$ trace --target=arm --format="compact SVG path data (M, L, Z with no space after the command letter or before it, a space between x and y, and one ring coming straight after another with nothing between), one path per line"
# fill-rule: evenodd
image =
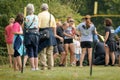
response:
M64 35L69 37L73 38L73 36L64 32L63 33Z
M105 34L105 38L104 43L106 43L106 41L107 41L109 36L109 32L106 32Z

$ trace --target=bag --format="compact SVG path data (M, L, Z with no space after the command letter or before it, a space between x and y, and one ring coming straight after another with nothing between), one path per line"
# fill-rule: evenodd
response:
M14 49L17 50L19 49L22 43L22 41L19 35L18 34L14 42Z
M39 32L39 37L40 41L43 41L50 38L50 35L48 30L44 30Z
M39 40L42 41L43 41L50 38L49 29L44 29L44 30L39 31ZM51 17L51 13L50 15L49 24L49 28L50 28Z

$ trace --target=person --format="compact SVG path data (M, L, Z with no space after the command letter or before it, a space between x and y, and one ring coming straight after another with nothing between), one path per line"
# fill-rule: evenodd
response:
M64 29L63 31L63 26L67 25L64 23L63 24L59 21L58 23L57 21L57 25L56 34L59 36L58 38L57 36L56 38L57 44L54 49L55 51L53 52L60 53L61 54L60 61L59 67L60 66L66 66L64 65L65 61L65 56L66 56L63 43L63 40L61 42L61 39L59 37L61 37L63 39L64 37L64 33L63 35Z
M38 65L38 42L39 38L38 33L39 35L38 21L38 16L36 15L34 15L34 5L30 3L27 5L27 10L28 16L27 14L26 19L24 29L25 30L24 39L26 50L26 54L27 52L30 62L31 66L31 70L36 71L34 70L39 70Z
M80 61L81 50L80 41L80 36L79 35L75 35L75 37L73 41L75 49L75 53L74 51L75 55L75 60L76 66L79 66L80 64L79 65Z
M54 60L56 59L59 53L57 47L57 45L55 45L53 50L53 54ZM57 28L61 26L62 26L62 25L61 21L58 21L57 19L56 24L56 35L57 33ZM57 41L57 38L56 39ZM58 39L59 39L59 38L58 37Z
M86 52L87 51L88 51L88 55L89 65L92 65L91 60L92 62L92 49L93 37L93 33L97 34L97 33L96 29L94 25L91 21L91 16L90 15L86 15L83 22L81 23L77 26L77 30L78 32L76 33L81 34L81 43L82 53L80 59L80 67L83 67L83 62Z
M12 32L12 27L15 20L14 18L10 18L9 21L9 26L8 24L5 28L5 39L7 47L8 54L9 56L9 67L13 68L11 67L13 67L12 58L13 53L14 55L13 42L14 34Z
M93 62L93 64L98 65L104 65L105 63L105 52L104 43L99 41L98 41L95 46L94 48L95 50Z
M111 66L114 66L115 64L115 53L114 53L116 49L115 50L116 46L115 48L116 42L115 44L115 40L114 36L115 38L114 28L112 26L112 20L110 18L106 18L104 21L105 25L105 38L104 42L105 52L105 66L108 66L109 64L109 57L111 57L112 62Z
M23 32L22 28L23 22L23 18L24 18L22 13L20 13L16 16L15 21L16 22L14 22L12 30L14 35L14 39L13 43L14 47L14 70L16 71L21 70L22 66L21 59L22 54L23 56L23 47L24 49L23 44L23 34L22 36Z
M65 34L64 39L64 45L66 56L67 56L69 50L70 52L70 65L73 66L75 65L74 60L75 59L74 52L74 48L73 39L75 34L74 33L75 31L73 30L75 30L73 26L74 22L74 20L73 19L69 20L69 24L68 22L69 26L65 26L67 27L64 31L64 36Z
M44 30L45 30L49 31L49 35L50 35L49 39L43 40L45 41L41 40L39 42L39 51L38 49L40 56L40 61L42 65L42 68L40 69L45 70L48 68L50 71L52 69L54 65L53 54L53 46L56 45L56 38L55 40L56 32L56 22L54 17L50 12L49 14L48 8L48 4L47 3L43 3L41 6L42 12L38 14L39 22L39 30L40 32ZM48 60L48 65L47 63Z

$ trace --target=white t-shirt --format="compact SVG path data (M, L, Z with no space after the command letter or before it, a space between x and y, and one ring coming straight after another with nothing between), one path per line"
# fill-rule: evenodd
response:
M90 27L88 29L84 29L85 26L86 28L86 24L87 23L84 22L80 23L77 27L77 31L78 29L81 33L81 42L86 41L93 41L93 32L95 29L95 28L94 24L90 24Z
M73 40L74 45L75 49L75 54L81 54L81 50L80 43L78 40Z

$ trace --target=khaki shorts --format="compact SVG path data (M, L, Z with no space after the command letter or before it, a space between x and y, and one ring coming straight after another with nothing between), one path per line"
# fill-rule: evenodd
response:
M11 44L7 44L7 46L8 54L9 54L13 55L14 53L13 45Z

